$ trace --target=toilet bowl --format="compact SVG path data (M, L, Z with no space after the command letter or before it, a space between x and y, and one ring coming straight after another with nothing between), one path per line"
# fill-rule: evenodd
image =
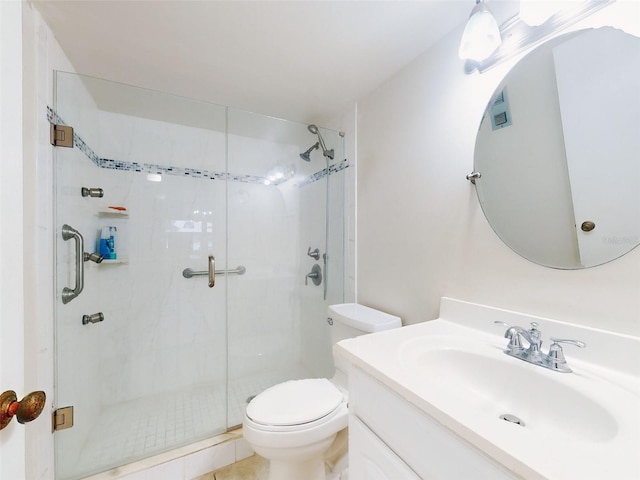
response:
M333 442L338 432L347 427L348 419L346 379L347 366L336 361L336 375L331 379L319 378L288 381L269 388L255 397L247 406L243 423L243 435L256 453L270 461L269 480L322 480L326 479L323 454ZM400 318L357 304L341 304L328 307L328 318L331 329L331 338L333 345L342 339L402 326Z

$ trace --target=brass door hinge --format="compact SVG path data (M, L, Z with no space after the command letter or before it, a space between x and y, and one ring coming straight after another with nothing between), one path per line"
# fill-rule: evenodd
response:
M69 406L67 407L59 408L53 412L52 419L52 430L55 431L71 428L73 425L73 406Z
M50 126L50 143L55 146L68 147L73 148L73 127L64 125L59 125L51 123Z

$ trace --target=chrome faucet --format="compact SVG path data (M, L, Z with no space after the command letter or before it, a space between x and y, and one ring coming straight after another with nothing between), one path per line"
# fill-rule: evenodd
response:
M549 349L548 354L544 354L541 349L542 344L541 333L536 322L531 322L531 328L528 330L518 326L512 326L500 321L496 321L493 323L504 325L508 327L504 335L509 341L504 353L511 356L548 369L565 373L569 373L573 371L568 366L560 343L564 343L574 345L584 349L586 343L577 340L550 338L552 343ZM530 345L525 349L522 345L522 338Z

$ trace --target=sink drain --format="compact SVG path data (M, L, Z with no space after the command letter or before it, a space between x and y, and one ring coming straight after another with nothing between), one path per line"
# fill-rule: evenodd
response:
M499 416L499 418L508 422L516 424L521 426L525 426L525 422L520 419L517 416L509 414L504 414Z

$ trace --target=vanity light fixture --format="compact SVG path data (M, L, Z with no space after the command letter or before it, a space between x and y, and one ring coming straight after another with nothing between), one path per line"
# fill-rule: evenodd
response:
M475 61L481 61L489 57L500 45L502 41L499 28L496 19L483 0L476 0L476 4L473 9L467 22L463 33L458 53L461 59L469 59Z
M502 43L487 56L481 59L474 59L470 57L460 57L466 58L465 73L471 73L477 70L481 73L498 64L527 49L543 42L553 35L573 24L587 17L596 11L616 1L614 0L590 0L554 2L550 1L521 0L521 12L505 22L499 27ZM537 23L542 22L538 25L532 25L525 22L527 14L527 4L535 4L536 9L544 4L555 5L554 11L548 10L539 10L533 19L528 18L527 22ZM544 15L551 15L544 20ZM522 11L524 7L524 19Z

